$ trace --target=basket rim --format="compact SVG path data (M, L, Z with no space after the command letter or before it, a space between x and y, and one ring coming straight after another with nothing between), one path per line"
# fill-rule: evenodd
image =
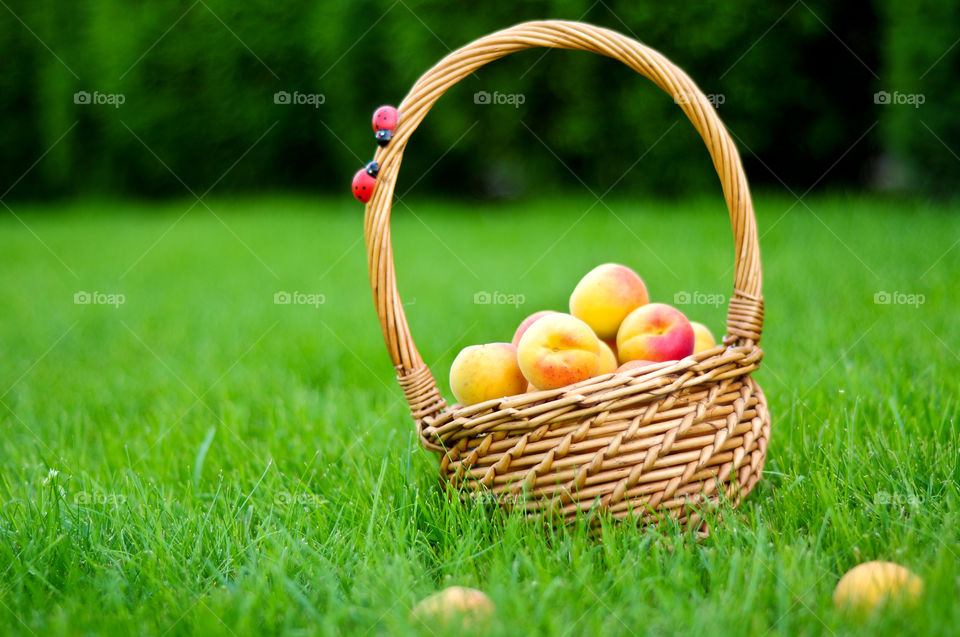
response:
M439 453L447 452L450 442L469 437L486 435L485 425L508 415L513 422L523 422L565 407L619 399L636 404L646 397L652 398L669 394L684 388L724 379L749 376L758 368L764 351L756 345L740 346L720 346L674 361L666 361L641 368L603 374L561 388L531 392L490 400L470 405L449 404L435 416L419 420L417 430L422 446ZM535 421L525 428L514 428L516 432L531 431L542 424ZM601 411L615 409L615 405L604 407Z

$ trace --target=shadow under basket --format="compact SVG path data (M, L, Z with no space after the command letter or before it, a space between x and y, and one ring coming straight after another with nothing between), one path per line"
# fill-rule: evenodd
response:
M658 52L614 31L577 22L545 21L525 23L488 35L448 55L420 78L398 108L400 116L390 143L376 152L379 169L373 194L366 207L365 230L371 285L386 344L424 447L440 455L440 476L466 494L492 495L506 507L520 507L532 515L559 514L568 522L589 511L604 510L615 516L650 524L671 516L689 527L700 528L702 508L724 500L736 506L761 476L771 430L765 396L751 375L763 358L759 343L763 320L760 256L752 201L737 150L711 104L690 78ZM584 50L617 59L655 83L674 99L703 138L721 181L735 240L734 288L727 314L727 332L722 346L679 360L596 377L559 389L527 393L468 406L447 405L413 341L396 285L389 222L393 193L406 144L435 101L454 84L488 62L532 46Z

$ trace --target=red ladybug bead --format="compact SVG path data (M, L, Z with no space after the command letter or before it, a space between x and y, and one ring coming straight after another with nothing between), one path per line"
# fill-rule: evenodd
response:
M378 108L374 113L372 121L372 125L375 132L385 130L393 132L397 124L399 116L397 109L392 106L385 105Z
M385 105L377 109L373 116L372 124L376 139L378 144L382 147L386 146L391 139L399 117L398 111L393 106Z
M379 167L377 163L372 161L354 175L352 183L352 190L355 197L362 203L367 203L372 196L375 185Z

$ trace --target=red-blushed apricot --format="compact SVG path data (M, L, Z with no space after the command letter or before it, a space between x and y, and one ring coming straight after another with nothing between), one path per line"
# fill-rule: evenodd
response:
M695 339L693 328L683 313L671 306L660 303L652 303L640 307L630 313L620 326L617 337L618 354L621 363L633 360L647 360L657 362L680 359L693 354Z
M649 366L655 364L653 361L643 360L634 360L621 364L615 371L620 372L627 371L633 369L637 369Z
M528 328L522 337L518 349L518 357L520 368L527 380L539 389L554 389L584 380L596 375L600 362L600 342L587 324L569 314L555 313L539 319Z
M530 315L522 321L515 332L511 343L516 347L519 347L519 342L523 335L530 326L539 319L545 316L556 313L554 310L543 310Z

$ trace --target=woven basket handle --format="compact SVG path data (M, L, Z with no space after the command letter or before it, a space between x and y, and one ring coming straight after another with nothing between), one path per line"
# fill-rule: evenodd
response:
M370 281L386 344L419 431L446 406L435 380L423 361L412 338L397 287L389 225L392 198L404 150L409 139L439 97L456 83L483 65L517 51L535 47L546 47L589 51L619 60L656 84L676 101L703 138L721 181L735 240L735 268L734 291L728 307L726 345L752 345L760 340L763 318L760 257L753 206L738 152L715 110L700 90L687 75L658 52L617 32L583 23L560 21L540 21L520 24L481 38L449 54L420 78L398 108L400 119L389 145L378 150L374 158L380 165L376 188L366 207L365 230Z

